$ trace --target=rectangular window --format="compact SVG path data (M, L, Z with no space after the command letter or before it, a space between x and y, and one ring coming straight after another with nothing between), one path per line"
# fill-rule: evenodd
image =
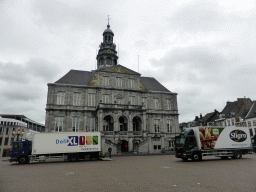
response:
M108 104L109 102L109 95L103 95L102 101L104 102L102 103Z
M135 105L135 96L130 96L129 99L131 105Z
M256 120L253 120L253 126L256 126Z
M122 78L117 77L116 80L116 86L118 87L122 87Z
M11 138L11 146L14 141L14 138Z
M162 149L161 148L161 145L158 145L158 150Z
M88 118L88 125L87 129L89 132L93 132L96 131L95 128L95 118Z
M73 93L73 105L79 106L80 104L81 97L81 93Z
M61 132L63 129L63 117L56 117L55 120L55 131L57 132Z
M105 76L104 78L103 76L103 85L105 86L109 86L109 80L110 78Z
M145 107L146 109L147 107L147 98L146 97L142 97L142 103Z
M230 120L227 120L228 126L230 126Z
M122 100L123 99L119 98L116 100L118 104L122 104Z
M154 150L157 150L157 145L154 145Z
M6 135L9 135L9 128L7 126L6 131Z
M64 105L65 93L66 92L57 92L57 105Z
M253 136L253 131L254 130L250 129L249 128L250 136Z
M5 138L4 145L8 145L8 142L9 138Z
M73 117L72 120L72 128L73 132L79 132L79 117Z
M134 86L134 79L128 79L128 88L133 88Z
M236 125L235 124L235 122L233 118L231 121L232 126Z
M155 98L153 99L154 109L159 109L159 99L158 98Z
M3 133L3 129L5 128L1 127L0 128L0 135L4 134Z
M171 110L171 99L166 99L166 101L167 107L166 105L167 109L167 110Z
M95 106L95 94L88 94L88 106Z
M160 120L159 119L155 119L154 121L154 125L155 133L159 133L160 132L160 128L159 123L160 125Z
M167 133L168 132L170 132L171 134L172 130L172 120L166 120Z
M2 144L2 136L0 139L0 148Z
M248 127L251 127L251 121L248 121Z

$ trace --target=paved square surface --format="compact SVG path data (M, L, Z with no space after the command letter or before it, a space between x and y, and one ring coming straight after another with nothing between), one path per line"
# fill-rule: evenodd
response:
M231 159L227 160L223 160L215 157L208 157L200 162L191 162L193 161L184 162L172 155L144 156L134 156L112 157L113 161L81 161L73 163L67 162L36 163L21 165L13 163L4 162L0 158L0 191L79 191L205 191L256 191L256 154L251 155L245 155L242 159L236 160Z

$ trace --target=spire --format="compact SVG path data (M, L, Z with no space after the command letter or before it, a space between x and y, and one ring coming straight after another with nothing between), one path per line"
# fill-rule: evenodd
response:
M117 65L118 56L117 55L116 46L113 42L114 33L113 32L110 28L109 21L109 14L108 17L108 22L107 29L104 30L103 35L103 42L99 45L100 49L99 49L97 57L96 56L97 62L97 68L103 68L112 66Z

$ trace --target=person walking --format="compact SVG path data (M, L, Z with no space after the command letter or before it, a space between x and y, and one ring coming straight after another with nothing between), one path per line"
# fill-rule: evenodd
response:
M128 144L126 142L125 149L127 153L128 151Z
M112 148L110 147L108 148L109 158L111 158L111 156Z

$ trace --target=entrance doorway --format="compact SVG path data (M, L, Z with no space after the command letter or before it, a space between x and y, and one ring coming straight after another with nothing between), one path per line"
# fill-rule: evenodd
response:
M121 152L128 152L128 142L126 140L122 140L121 148Z

